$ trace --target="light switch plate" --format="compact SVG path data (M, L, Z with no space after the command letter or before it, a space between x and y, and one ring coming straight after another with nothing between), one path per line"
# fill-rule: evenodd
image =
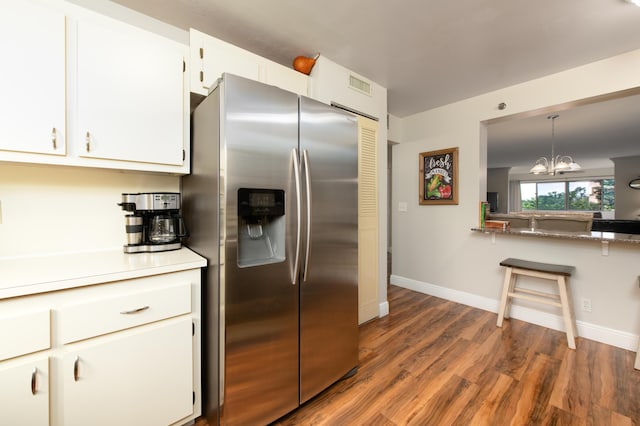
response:
M407 203L405 202L399 202L398 205L398 211L402 212L406 212L407 210Z

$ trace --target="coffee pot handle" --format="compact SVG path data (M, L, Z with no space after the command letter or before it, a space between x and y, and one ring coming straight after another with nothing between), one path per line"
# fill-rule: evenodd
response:
M179 237L188 237L189 233L184 221L182 215L176 215L175 218L177 230L176 228L176 236Z

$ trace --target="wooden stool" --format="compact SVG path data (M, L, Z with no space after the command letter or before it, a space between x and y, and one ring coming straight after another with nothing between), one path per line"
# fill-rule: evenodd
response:
M572 304L567 288L568 280L575 268L571 266L542 263L511 258L500 261L500 265L506 267L506 271L500 306L498 315L497 326L501 327L504 318L509 318L512 298L518 298L562 308L564 323L566 330L568 345L570 349L576 349L575 340L577 332ZM548 293L516 287L516 280L518 275L522 275L551 280L557 282L559 294Z

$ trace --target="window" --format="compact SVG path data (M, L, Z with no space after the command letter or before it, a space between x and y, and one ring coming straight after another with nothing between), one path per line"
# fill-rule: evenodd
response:
M562 210L585 211L614 211L614 179L595 179L593 180L559 181L529 182L521 182L521 210Z

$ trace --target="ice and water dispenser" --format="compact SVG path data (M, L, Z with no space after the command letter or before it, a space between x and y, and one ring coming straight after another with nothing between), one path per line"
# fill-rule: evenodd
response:
M238 192L238 267L249 267L285 261L285 195L283 190L274 189L240 188Z

